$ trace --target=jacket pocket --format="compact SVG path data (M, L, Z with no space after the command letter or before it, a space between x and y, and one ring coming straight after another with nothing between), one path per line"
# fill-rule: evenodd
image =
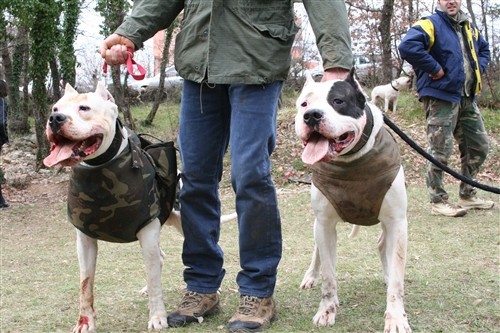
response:
M294 38L299 28L293 22L291 29L281 25L275 24L252 24L255 28L261 32L261 33L266 34L274 38L280 39L284 41L287 41Z

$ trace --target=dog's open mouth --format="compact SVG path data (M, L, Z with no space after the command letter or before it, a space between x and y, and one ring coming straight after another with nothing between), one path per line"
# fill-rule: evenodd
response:
M333 138L327 138L319 133L314 131L304 143L305 146L302 155L303 162L311 165L320 161L327 161L337 156L355 140L355 131L348 131L337 137Z
M78 163L82 159L94 153L101 146L103 135L99 133L81 141L76 141L70 140L59 134L54 134L49 139L50 143L51 141L50 155L44 159L44 163L48 168L56 165L67 166L72 166Z

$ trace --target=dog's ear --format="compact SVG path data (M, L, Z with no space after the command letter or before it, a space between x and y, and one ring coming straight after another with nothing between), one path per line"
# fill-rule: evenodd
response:
M76 95L79 93L68 83L67 82L64 90L64 96Z
M102 81L98 81L95 93L105 100L110 101L113 103L115 102L114 98L113 97L109 91L107 89Z
M350 70L349 74L345 80L348 83L355 89L355 93L357 105L361 108L364 108L364 104L366 103L367 97L358 81L356 80L355 75L355 69L354 67Z
M305 81L304 86L309 85L307 84L311 83L315 82L310 72L308 71L310 70L306 70L305 72L305 76L306 80Z
M357 87L358 85L358 84L355 77L355 67L352 67L350 71L348 76L346 77L345 81L349 83L354 87Z

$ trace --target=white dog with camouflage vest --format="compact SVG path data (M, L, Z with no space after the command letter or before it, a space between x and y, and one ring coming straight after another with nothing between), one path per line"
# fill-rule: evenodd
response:
M181 230L179 217L177 211L171 214L177 180L175 152L171 143L152 145L145 150L141 149L141 141L137 135L121 125L114 100L103 84L99 83L95 92L80 94L68 84L65 88L65 94L53 107L47 124L46 133L51 145L50 155L43 160L46 166L72 166L68 197L68 220L77 228L77 249L80 268L80 297L79 318L72 332L96 332L96 314L93 307L93 294L98 240L114 242L129 242L140 240L147 274L147 291L149 299L149 312L148 330L159 330L167 326L166 312L163 300L161 281L161 273L164 255L160 248L160 230L163 223L171 224Z

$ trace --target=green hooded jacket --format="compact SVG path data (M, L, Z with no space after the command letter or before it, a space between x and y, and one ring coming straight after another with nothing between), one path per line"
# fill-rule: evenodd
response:
M137 48L141 48L144 41L152 37L156 32L168 28L180 12L184 10L180 31L177 35L175 43L175 66L182 78L200 83L205 80L217 84L264 84L287 79L291 60L291 50L297 30L294 20L294 0L135 0L131 13L115 32L132 40ZM325 69L336 67L351 69L353 64L349 26L344 2L337 0L303 0L316 40Z

